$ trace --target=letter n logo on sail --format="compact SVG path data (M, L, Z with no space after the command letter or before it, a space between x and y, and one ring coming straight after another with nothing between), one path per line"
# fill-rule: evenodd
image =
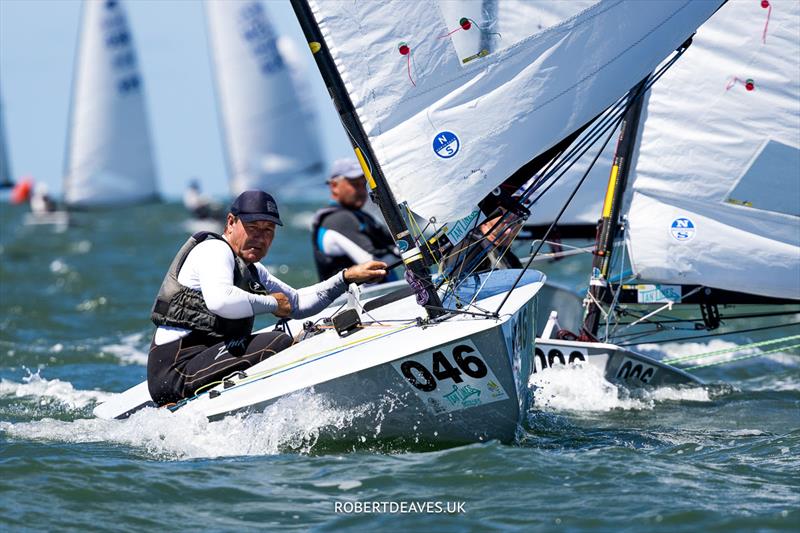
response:
M694 223L689 218L681 217L672 221L670 231L671 236L676 240L681 242L685 242L691 240L695 236L696 230Z
M449 131L442 131L435 136L432 145L434 152L441 158L447 159L451 158L457 154L460 148L460 142L458 137L453 133Z

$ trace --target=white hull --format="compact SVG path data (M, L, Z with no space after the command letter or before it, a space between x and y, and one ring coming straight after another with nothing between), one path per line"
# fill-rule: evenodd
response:
M24 226L52 226L58 231L64 231L70 224L70 217L68 211L52 211L54 212L38 213L26 213L23 220Z
M575 363L586 362L600 369L606 380L612 383L619 383L629 388L677 386L684 385L701 385L701 381L687 372L655 360L647 356L611 344L537 338L533 364L532 373L546 372L550 368Z
M234 413L260 410L287 395L307 390L320 395L332 406L356 411L360 414L347 429L335 431L334 438L367 436L385 439L409 439L442 443L460 443L497 439L504 442L512 441L528 405L527 385L531 370L534 323L534 297L543 284L544 276L530 271L525 284L512 292L498 319L462 314L440 323L422 326L415 320L425 314L411 296L362 314L362 321L388 321L382 324L365 327L341 339L334 330L328 329L291 347L247 370L246 377L232 377L227 384L202 393L177 409L202 413L212 421ZM97 407L94 415L104 418L123 418L149 401L146 384L142 384ZM494 310L507 293L502 291L475 303L481 308ZM288 326L294 335L302 329L302 321L291 321ZM475 313L477 307L465 307Z

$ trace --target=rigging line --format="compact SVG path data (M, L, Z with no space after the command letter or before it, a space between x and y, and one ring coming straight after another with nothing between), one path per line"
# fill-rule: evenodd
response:
M649 313L635 321L626 325L621 331L624 331L636 325L641 322L645 321L649 321L650 318L660 313L665 309L669 309L671 311L676 302L670 301L664 305ZM686 298L698 292L704 287L699 286L682 297Z
M671 339L658 340L649 342L649 344L655 344L679 342L686 340L693 340L714 337L718 337L746 333L796 326L800 325L800 321L788 324L777 324L773 325L726 332L704 334L696 336L689 336ZM624 344L616 344L621 347L634 346L641 343L626 343ZM653 333L659 333L658 331Z
M591 170L613 135L614 131L613 128L605 141L598 151L591 163L580 179L567 200L543 236L542 241L546 240L549 236L584 182L588 176ZM503 299L498 307L495 311L495 315L498 315L500 310L508 299L511 293L516 287L543 245L540 243L529 259L512 286Z
M441 266L423 233L425 230L420 230L415 218L407 203L406 202L405 207L410 223L419 233L417 240L417 245L418 247L420 238L424 243L430 255L438 269L441 271ZM447 277L443 272L442 276L445 283L450 283ZM438 290L438 286L437 288L434 290ZM430 225L429 221L428 225Z
M704 353L682 356L674 358L663 359L661 362L667 364L672 364L699 359L705 358L727 353L740 351L748 349L800 339L800 335L795 335L774 339L745 344Z
M611 289L614 295L611 303L609 307L609 312L606 316L604 332L604 339L606 342L609 338L609 332L611 317L617 307L619 298L622 291L620 284L615 291L612 285ZM623 253L619 255L620 259L619 278L621 279L624 273L625 259L626 254L623 250ZM619 326L619 324L615 321L612 331L616 331Z
M764 318L776 316L784 316L797 315L800 311L796 310L790 311L783 311L768 313L755 313L743 315L721 315L720 318L725 321L734 320L756 318ZM667 324L676 323L684 323L697 322L703 319L699 317L689 318L667 317L668 319L651 323ZM629 310L626 313L636 318L641 316Z
M546 187L534 199L530 201L530 205L535 205L559 180L563 178L566 174L588 151L594 147L598 140L610 130L612 135L624 116L624 112L620 111L614 115L614 122L608 122L602 130L598 131L596 135L592 138L592 142L585 146L579 154L567 165L562 169L558 175L554 177L548 177L542 184L549 181ZM538 192L539 186L523 194L523 199L531 196L534 192Z
M459 256L463 255L465 256L469 249L487 239L488 235L485 235L473 242L465 245L454 253L449 255L442 259L442 261L454 256L457 258L453 261L457 266L458 271L455 274L450 276L451 281L461 279L465 261L466 261L466 256L462 261ZM474 225L467 233L467 236L474 231L478 226L478 217L475 218ZM437 286L437 290L444 283L444 281ZM451 271L451 275L456 270L456 266ZM455 288L453 285L452 290L455 295Z
M681 369L687 371L736 362L757 357L759 357L773 353L792 350L800 347L799 343L794 345L788 346L748 355L743 356L727 360L720 361L702 364Z
M621 119L623 112L619 112L615 110L613 114L601 119L597 129L593 128L567 155L563 156L562 160L546 175L537 180L524 190L520 196L520 201L526 201L546 183L549 181L545 190L534 199L529 201L530 205L534 205L538 200L580 160L608 130L612 122L616 121L615 128Z
M613 123L615 130L624 114L626 108L620 108L618 102L612 111L607 114L574 148L570 153L565 156L563 161L552 171L550 175L544 177L523 193L522 198L527 199L547 182L547 185L543 191L538 194L536 198L530 201L530 204L535 204L580 160L610 128ZM625 101L623 97L619 102ZM553 177L558 171L558 176ZM574 155L581 150L580 154Z
M490 246L483 250L479 251L478 255L472 260L468 269L469 271L466 276L458 278L456 281L456 286L460 286L463 282L471 276L476 273L482 262L493 250L500 247L490 241ZM513 224L512 220L503 230L503 232L507 231L508 229ZM490 233L487 233L482 240L486 239L488 240ZM496 264L492 268L492 272L495 268ZM512 239L516 237L516 233ZM517 234L520 233L518 229ZM505 255L504 251L503 255Z
M505 249L493 264L491 269L489 273L485 278L481 285L473 296L470 302L470 305L473 305L481 291L492 275L497 269L497 265L499 265L503 258L510 248L514 240L521 229L522 225L519 225L516 232L507 245ZM488 251L486 255L488 256Z
M589 254L593 252L593 249L575 248L576 249L559 252L552 252L538 255L535 259L534 262L548 261L565 257L574 256L572 255ZM532 250L535 246L533 243L530 248ZM527 258L521 258L524 260L528 259Z
M562 162L569 160L578 150L582 149L582 145L592 136L599 137L606 131L604 121L612 120L612 116L619 113L620 107L625 100L625 95L613 104L604 112L605 116L583 136L582 140L565 155ZM666 63L654 74L650 76L650 79L640 95L644 95L684 53L687 48L682 48ZM547 176L533 184L523 193L522 198L523 200L538 189L543 183L551 178L554 173L559 171L559 166L552 171L551 175ZM538 201L541 197L553 185L551 184L548 188L531 203ZM602 132L596 135L597 128L603 128ZM557 181L564 175L564 171L553 182ZM596 142L595 138L592 143Z
M698 331L700 330L696 327L664 326L657 322L653 324L656 329L648 331L630 333L618 336L617 338L634 339L651 335L663 334L667 332L679 332L677 331L685 332ZM673 342L671 338L666 339L662 339L658 341L652 341L653 344L664 342ZM737 333L740 331L738 330L724 334L732 334ZM695 336L699 339L705 336ZM640 341L635 344L642 344Z
M627 95L623 95L606 109L598 115L590 129L581 135L577 143L564 150L553 159L560 159L554 168L547 173L541 172L538 180L529 187L534 187L535 191L542 183L551 177L557 172L569 161L579 156L575 155L582 150L587 143L594 144L597 138L605 132L608 123L614 120L619 111L625 104Z
M457 309L451 309L443 308L436 306L430 306L426 305L425 307L428 308L429 307L439 311L442 311L453 314L462 314L481 317L482 318L500 318L489 312L483 313L479 313ZM437 321L445 319L446 315L442 317L437 317Z

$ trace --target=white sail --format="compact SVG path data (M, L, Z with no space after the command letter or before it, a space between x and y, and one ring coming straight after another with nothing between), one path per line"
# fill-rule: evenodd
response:
M800 37L800 4L793 0L771 0L767 9L758 2L729 2L699 30L690 49L654 87L647 109L637 162L632 177L627 239L633 268L640 279L669 284L695 284L768 296L800 299Z
M0 95L0 188L4 187L8 187L12 185L12 178L11 169L9 161L10 158L5 136L4 121L2 98Z
M545 28L576 15L593 4L595 0L580 0L545 2L530 2L526 0L507 0L500 5L504 7L498 14L498 22L497 31L516 40L532 25L537 28ZM619 130L611 134L610 140L573 199L559 220L558 226L581 225L596 225L600 216ZM527 221L527 225L539 225L546 226L553 222L563 206L586 171L600 146L598 142L563 175L531 209L531 214Z
M452 220L465 216L484 196L525 163L591 120L652 70L719 6L719 2L601 0L574 16L547 28L530 27L528 38L510 44L499 38L497 51L463 56L446 36L453 24L444 20L438 2L328 2L312 0L311 7L381 166L398 201L406 201L417 213L442 220Z
M207 5L208 30L230 174L230 185L233 194L256 188L275 191L309 176L319 176L323 170L322 152L308 101L304 101L302 89L298 90L296 78L299 74L285 55L287 43L281 43L263 5L257 0L208 0Z
M157 198L157 180L142 82L130 27L122 3L117 0L84 2L79 51L76 62L69 128L64 188L64 198L67 205L75 207L85 207L130 204L151 200Z

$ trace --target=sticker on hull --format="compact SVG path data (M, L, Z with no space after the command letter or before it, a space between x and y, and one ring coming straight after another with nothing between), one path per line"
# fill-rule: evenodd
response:
M452 412L508 399L509 397L480 352L470 340L465 340L440 347L434 350L403 359L392 363L393 367L413 389L429 410L436 414Z

